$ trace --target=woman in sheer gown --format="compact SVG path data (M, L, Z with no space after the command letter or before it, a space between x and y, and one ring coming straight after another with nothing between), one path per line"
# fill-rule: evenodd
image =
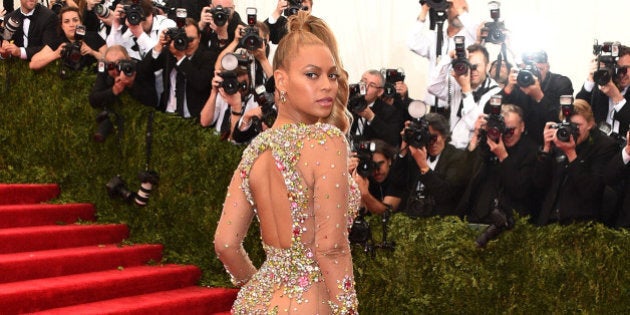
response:
M357 300L354 285L353 268L347 233L359 204L359 192L347 169L349 150L345 135L349 125L349 117L346 107L348 92L347 75L339 61L336 41L331 31L323 21L303 11L289 19L289 32L280 43L274 56L274 74L278 96L278 117L274 125L252 141L245 151L229 186L222 213L215 235L215 250L235 285L241 288L232 310L233 314L357 314ZM257 271L241 244L255 215L259 221L262 241L267 259Z

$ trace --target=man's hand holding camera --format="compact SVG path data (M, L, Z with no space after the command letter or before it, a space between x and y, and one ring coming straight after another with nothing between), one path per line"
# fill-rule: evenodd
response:
M129 87L133 86L135 79L136 75L135 71L131 76L127 76L123 71L118 71L118 75L114 78L114 84L112 87L112 91L114 95L118 95L122 93L128 87Z
M547 122L544 129L543 134L544 143L543 148L543 152L549 153L551 149L552 142L556 147L564 152L567 157L568 161L571 162L575 160L577 156L576 149L576 139L571 135L568 142L562 141L557 138L557 131L559 130L553 127L557 124L553 122Z
M110 15L111 17L111 26L114 28L119 28L121 25L121 23L125 16L125 13L123 4L119 3L118 3L115 8L113 12L114 13Z
M427 149L426 147L417 148L413 146L409 146L409 151L412 157L413 157L421 172L423 174L427 173L430 169L430 168L427 161L428 156Z
M486 129L487 121L487 115L485 114L480 114L475 122L474 131L472 135L468 146L468 150L472 152L476 149L479 143L480 134L482 129L484 130Z
M233 94L228 94L222 86L224 79L220 76L221 70L215 70L215 75L212 80L212 87L213 91L218 92L221 97L227 102L230 107L232 112L242 112L243 106L241 99L241 92L240 90Z
M488 137L487 136L486 142L490 150L499 160L501 162L507 158L508 156L507 150L503 141L503 137L501 136L497 139L500 141L496 142L494 141Z
M275 9L272 13L272 17L276 20L281 16L284 10L288 8L289 4L287 0L278 0L277 5Z

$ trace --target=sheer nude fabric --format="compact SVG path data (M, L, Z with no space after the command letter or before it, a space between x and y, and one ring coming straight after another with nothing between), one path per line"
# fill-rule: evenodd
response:
M220 222L215 235L215 250L236 285L243 285L232 310L235 314L357 314L357 305L351 257L347 233L359 205L359 192L347 170L348 150L344 135L338 129L329 125L319 123L314 125L292 124L265 131L248 146L229 186ZM241 245L255 214L260 222L261 237L267 258L257 271Z

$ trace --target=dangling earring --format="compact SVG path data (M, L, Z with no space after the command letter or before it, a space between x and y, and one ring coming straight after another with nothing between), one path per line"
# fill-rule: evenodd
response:
M280 91L280 99L282 103L286 103L286 91Z

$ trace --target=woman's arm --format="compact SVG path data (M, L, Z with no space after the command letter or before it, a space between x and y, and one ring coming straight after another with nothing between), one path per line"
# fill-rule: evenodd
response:
M62 43L55 51L49 46L47 45L41 50L33 56L29 64L30 69L35 70L39 70L43 68L50 63L56 60L61 58L61 52L63 48L66 44Z

